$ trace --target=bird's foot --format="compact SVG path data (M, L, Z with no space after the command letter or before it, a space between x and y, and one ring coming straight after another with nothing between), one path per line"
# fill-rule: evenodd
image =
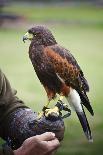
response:
M55 118L59 117L59 109L56 105L54 108L50 109L46 109L45 111L45 115L47 118L50 117L55 117Z
M68 105L61 100L59 99L57 102L56 106L58 107L61 112L63 110L66 111L66 109L69 109Z
M45 110L49 109L45 106L44 106L41 112L38 112L38 119L39 119L43 116L45 115Z
M54 106L58 107L59 111L60 116L61 114L62 119L69 117L71 115L71 111L68 106L68 105L64 103L60 100L58 100L57 104ZM67 115L66 113L63 117L61 111L67 111Z
M62 119L69 117L71 115L71 111L68 107L68 105L64 103L60 100L58 100L58 101L54 108L48 108L45 106L43 107L42 112L41 111L38 115L38 119L39 119L43 116L45 116L46 118L55 119L53 118L57 119L60 115ZM67 111L67 112L63 117L62 115L62 111Z

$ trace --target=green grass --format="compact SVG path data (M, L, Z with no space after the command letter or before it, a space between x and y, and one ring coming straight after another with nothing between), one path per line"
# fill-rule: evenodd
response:
M52 21L57 22L59 21L63 23L64 22L68 23L68 22L73 24L74 23L81 24L85 25L83 24L100 25L98 26L102 25L103 27L103 9L99 7L83 5L75 6L68 5L60 6L59 4L57 5L50 5L45 7L45 5L38 6L34 4L32 5L27 5L21 4L23 5L17 5L19 4L13 5L13 4L8 7L6 7L5 6L4 11L12 13L15 13L25 17L29 20L32 21L39 22L44 21L49 22L47 21L52 22Z
M89 82L90 86L90 92L88 95L90 99L95 113L95 117L91 117L87 112L88 119L93 133L94 140L93 144L88 143L82 131L81 127L77 118L75 114L73 113L70 119L66 119L65 122L66 128L65 133L64 140L61 147L57 153L57 155L89 155L93 154L94 155L98 155L96 154L102 155L103 141L103 119L102 115L103 111L103 93L102 95L103 86L103 31L102 27L91 27L91 25L87 27L77 25L79 26L59 25L55 25L49 26L55 36L56 40L62 45L70 50L77 60L85 74ZM10 81L12 86L18 90L18 96L24 100L26 104L36 111L40 110L46 101L46 94L35 74L32 66L28 56L28 49L29 43L24 44L22 41L22 37L26 30L14 29L0 29L0 55L1 53L0 60L0 66L7 76ZM71 9L72 14L74 21L78 16L78 19L86 21L90 19L95 21L101 23L103 22L103 16L102 9L98 9L94 8L93 9L81 7L81 9L77 8L78 12L76 15L76 9ZM63 8L57 8L60 10L55 13L61 19L65 19L70 17L70 14L63 16L68 9L67 8L62 11ZM33 9L28 8L28 16L34 20L34 15L31 10ZM44 18L47 19L50 13L46 14L43 14L40 20L44 21ZM7 9L18 13L15 6L15 11L12 7ZM51 19L53 18L54 14L53 9L51 12ZM24 8L21 13L25 14L26 10ZM49 8L43 8L45 13ZM40 14L39 10L37 14ZM51 8L54 9L56 8Z

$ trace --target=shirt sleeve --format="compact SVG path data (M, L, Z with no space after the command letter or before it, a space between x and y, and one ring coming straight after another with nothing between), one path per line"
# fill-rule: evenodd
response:
M0 155L14 155L14 154L13 150L9 147L7 146L3 146L5 147L0 147Z
M19 99L16 95L17 92L12 89L8 80L2 71L0 69L0 125L2 124L5 119L9 114L10 113L16 109L16 108L23 107L27 107L24 103L24 102Z

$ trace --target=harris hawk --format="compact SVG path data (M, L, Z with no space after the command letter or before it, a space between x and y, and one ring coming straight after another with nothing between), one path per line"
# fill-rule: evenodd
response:
M85 106L92 116L94 113L92 107L91 107L89 99L86 93L89 91L89 86L87 81L84 76L83 72L77 62L73 55L71 54L69 50L66 49L59 45L53 35L49 29L43 26L36 26L34 27L29 29L27 33L23 36L23 40L25 43L25 40L30 40L31 42L29 49L29 56L30 58L35 71L41 83L44 87L46 91L48 99L48 103L44 107L48 107L50 101L56 97L56 93L60 95L60 100L62 100L62 97L65 96L71 107L75 110L81 124L84 132L88 140L91 142L93 141L92 136L92 135L88 121L83 106ZM49 114L52 113L55 108L53 109L48 109L45 114Z

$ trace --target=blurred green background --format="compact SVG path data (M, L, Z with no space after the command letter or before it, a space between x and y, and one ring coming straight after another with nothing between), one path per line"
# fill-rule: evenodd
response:
M43 105L46 101L46 94L44 90L36 76L28 56L28 52L29 42L25 44L22 41L22 37L28 29L34 25L46 25L53 33L58 43L70 50L77 60L85 74L88 80L90 87L90 92L88 95L91 101L95 114L93 118L87 111L88 120L89 120L94 139L94 141L92 144L87 141L82 131L82 129L78 120L75 113L73 112L71 117L65 120L65 126L66 126L64 139L61 146L56 155L92 155L90 154L98 155L102 155L103 147L103 96L102 92L103 88L103 8L102 1L67 1L62 2L58 1L35 2L14 2L6 1L5 5L2 0L1 8L0 12L0 67L7 76L11 83L12 87L16 88L18 92L18 96L29 106L36 111L40 111Z

